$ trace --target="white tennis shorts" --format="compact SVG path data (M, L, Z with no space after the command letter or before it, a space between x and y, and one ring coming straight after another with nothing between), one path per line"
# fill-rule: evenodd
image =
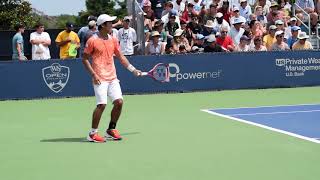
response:
M112 102L113 102L118 99L123 99L120 85L119 80L115 80L111 82L101 82L100 86L95 84L93 85L97 103L97 105L102 104L107 104L108 96Z

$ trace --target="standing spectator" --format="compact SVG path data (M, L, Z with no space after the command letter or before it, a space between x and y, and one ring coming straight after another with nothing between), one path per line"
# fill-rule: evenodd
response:
M290 19L288 27L285 28L285 39L288 39L291 35L291 31L292 27L297 26L297 19L294 17L290 18Z
M224 20L228 22L229 24L230 20L229 22L231 16L231 12L229 10L229 1L227 0L223 0L222 7L218 9L218 12L222 13L223 15Z
M119 29L118 34L118 38L120 42L120 49L123 54L127 56L130 56L134 54L134 43L136 43L137 39L136 31L133 28L129 27L129 22L130 24L131 17L127 16L123 18L123 28Z
M237 19L234 19L233 23L233 27L231 27L231 29L229 33L230 36L235 44L236 45L238 45L240 43L240 39L244 33L246 31L241 27L244 22L239 18L235 18Z
M208 46L207 45L204 49L204 52L222 52L224 51L222 47L218 44L216 42L215 34L214 36L213 34L209 36L207 40Z
M254 45L254 47L250 48L250 51L267 51L267 48L266 47L262 45L262 38L260 37L255 37L253 41Z
M13 36L12 41L12 48L13 52L12 56L12 60L21 60L19 61L27 60L27 59L24 54L24 42L22 34L23 34L25 29L24 25L20 24L17 24L15 27L16 34Z
M275 37L275 33L277 28L275 25L271 25L269 28L269 33L263 37L264 47L265 45L268 50L269 51L270 51L272 46L276 41Z
M203 21L206 22L209 20L214 21L217 13L217 6L219 5L215 4L211 4L209 9L205 15L204 14L204 18Z
M165 46L164 43L159 40L160 36L159 32L157 31L153 31L151 34L151 38L150 42L148 42L146 47L145 50L145 55L160 55L164 54L165 50Z
M80 40L80 52L79 56L81 59L83 52L83 51L85 47L86 38L86 34L89 29L88 24L87 26L81 27L79 31L78 32L78 36ZM87 20L88 23L93 20L95 21L98 19L94 16L89 16Z
M185 9L186 5L185 6L185 1L181 0L174 0L173 3L173 9L177 11L180 18L180 15L181 17Z
M51 58L50 53L49 47L47 46L51 45L51 39L48 33L46 32L44 32L44 25L40 23L35 26L36 27L36 31L30 34L30 42L32 45L32 60L48 60Z
M91 36L93 36L95 34L99 33L98 32L96 24L96 21L93 20L89 22L88 25L89 30L86 32L84 42L85 40L85 45L87 41ZM117 38L117 34L118 32L114 27L111 32L111 34L112 36Z
M284 42L284 32L282 31L276 31L275 36L276 38L276 42L272 45L271 49L274 51L289 50L290 50L289 46Z
M260 22L263 27L267 27L266 26L268 22L266 17L263 13L263 9L262 6L257 6L256 5L255 10L254 12L256 16L258 21Z
M230 26L228 22L223 18L223 14L219 12L218 14L217 12L216 19L214 21L214 26L213 28L215 32L220 32L222 27L227 27L228 31L230 30Z
M249 16L252 14L251 7L248 5L247 0L240 0L240 5L239 9L240 13L240 16L244 17L246 20L249 20Z
M248 44L250 40L247 36L243 35L240 39L240 41L239 46L238 44L235 48L235 51L240 52L244 52L249 51L249 46Z
M301 31L300 27L296 26L295 26L291 28L291 36L288 38L287 43L290 48L291 50L293 45L298 39L298 36L300 29Z
M228 30L227 27L222 27L220 33L220 38L219 36L216 40L217 44L218 44L227 51L234 51L235 45L234 47L234 43L232 39L228 34Z
M298 36L299 41L298 39L297 43L296 41L292 47L293 50L309 50L313 49L313 48L312 44L308 41L306 40L310 37L305 33L307 32L301 32Z
M77 50L80 46L80 40L77 34L73 31L74 27L73 23L69 22L67 22L66 25L66 29L58 34L58 35L55 41L58 46L59 46L60 50L60 59L63 59L61 60L76 58L77 52Z
M297 6L294 6L295 9L297 14L302 14L302 10L300 9L301 8L305 11L310 15L311 25L310 29L314 32L316 31L316 27L318 22L318 15L316 11L315 10L315 5L313 0L296 0L296 4L301 7L299 8Z

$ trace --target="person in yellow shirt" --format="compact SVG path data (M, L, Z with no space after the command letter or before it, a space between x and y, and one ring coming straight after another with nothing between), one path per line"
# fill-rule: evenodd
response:
M77 50L80 46L80 40L77 34L73 30L74 26L72 23L68 22L66 24L66 29L58 34L58 35L55 41L57 42L55 43L59 46L60 50L60 59L71 59L76 58L77 54Z
M269 33L263 37L263 43L265 44L263 44L267 49L269 52L272 48L272 46L276 41L275 34L277 27L275 25L271 25L269 28Z
M313 48L312 44L308 41L306 40L310 37L305 33L307 32L300 32L298 36L299 41L298 39L297 43L296 41L292 47L293 50L306 50L313 49Z

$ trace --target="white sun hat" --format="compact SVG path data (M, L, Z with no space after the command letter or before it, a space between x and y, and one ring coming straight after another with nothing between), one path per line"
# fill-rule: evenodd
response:
M307 39L310 37L305 33L307 32L300 32L297 38L300 39Z
M118 17L114 16L110 16L106 14L102 14L98 17L97 21L97 25L99 26L106 22L111 22L113 21Z

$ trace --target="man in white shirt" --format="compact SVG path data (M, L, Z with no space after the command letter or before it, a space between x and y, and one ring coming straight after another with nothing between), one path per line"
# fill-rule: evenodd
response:
M235 45L239 45L240 41L240 39L243 35L245 31L242 27L241 27L244 22L243 20L239 18L235 18L233 21L233 27L232 25L230 32L229 30L229 34L233 41Z
M44 32L44 25L39 23L39 24L36 25L36 31L30 34L30 42L32 45L32 60L48 60L51 58L50 53L48 46L51 45L51 39L48 33L46 32Z
M118 38L120 42L120 47L121 51L124 55L129 56L134 54L134 44L137 40L137 37L136 32L133 28L129 27L129 22L130 24L131 17L127 16L123 18L123 28L119 29L118 34Z
M240 0L240 5L239 9L240 13L240 16L244 17L246 20L250 20L249 19L250 14L252 14L251 7L248 5L247 0Z

